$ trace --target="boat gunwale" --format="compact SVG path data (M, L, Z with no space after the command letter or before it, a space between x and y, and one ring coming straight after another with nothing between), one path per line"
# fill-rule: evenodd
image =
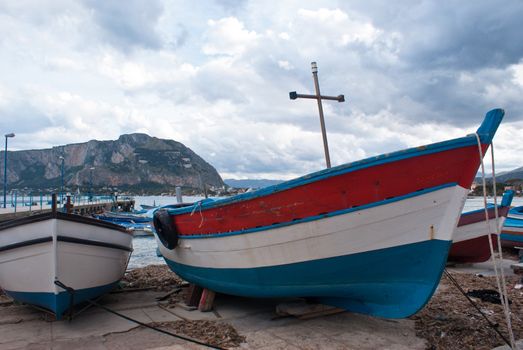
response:
M59 212L46 212L6 221L4 222L0 222L0 231L15 227L52 219L57 219L61 220L74 222L81 223L88 225L96 226L119 231L128 234L133 235L124 227L119 225L93 218L81 216L82 215L71 214Z

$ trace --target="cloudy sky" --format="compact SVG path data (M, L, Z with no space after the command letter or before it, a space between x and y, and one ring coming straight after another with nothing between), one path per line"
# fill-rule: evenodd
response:
M212 164L224 178L292 178L324 167L323 150L316 104L313 100L289 100L288 92L314 93L309 62L318 61L321 92L328 95L345 94L347 102L326 101L324 106L332 163L336 165L391 151L461 136L475 131L488 110L499 106L506 110L506 117L495 139L497 170L509 170L523 165L523 1L490 1L392 1L235 1L231 0L199 1L154 0L142 1L0 0L0 132L16 132L8 147L13 150L49 147L94 139L111 140L125 133L141 132L182 142Z

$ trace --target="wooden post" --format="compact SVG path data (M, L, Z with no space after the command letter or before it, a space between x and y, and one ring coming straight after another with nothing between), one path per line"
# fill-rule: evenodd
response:
M185 302L187 306L189 306L198 307L202 295L203 289L202 287L192 284L188 288Z
M57 198L55 193L53 193L52 196L52 212L53 214L56 213L57 209Z
M69 195L67 195L66 204L66 211L68 214L72 213L72 208L73 206L71 202L71 196Z
M200 301L198 306L198 310L202 312L208 312L212 310L213 308L214 301L215 297L215 292L205 288L202 293Z

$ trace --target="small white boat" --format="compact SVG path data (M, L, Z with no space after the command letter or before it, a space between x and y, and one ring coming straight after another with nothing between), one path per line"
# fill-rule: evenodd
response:
M132 250L132 234L121 226L82 216L53 211L49 213L39 214L6 222L0 224L0 287L15 300L43 308L55 314L59 320L67 310L71 311L74 305L99 296L111 290L118 282L125 272ZM75 293L70 293L58 285L71 287Z

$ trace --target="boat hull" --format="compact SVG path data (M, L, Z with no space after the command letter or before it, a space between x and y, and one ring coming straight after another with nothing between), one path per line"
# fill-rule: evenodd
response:
M74 289L74 305L109 291L123 277L132 249L132 236L117 226L105 224L97 225L93 224L96 220L71 218L65 214L58 213L58 217L44 216L33 222L24 222L6 227L0 227L0 284L6 293L16 300L41 307L50 311L60 318L70 305L70 296L68 292L54 284L56 280Z
M509 217L505 222L505 223L500 236L502 246L509 248L519 247L523 247L523 220L513 218Z
M215 201L205 200L186 208L158 210L153 219L161 253L174 271L188 281L219 292L256 297L311 297L325 303L343 307L349 310L378 316L395 318L406 317L416 312L429 300L441 277L455 229L471 183L481 162L478 147L485 153L504 113L498 109L489 112L475 135L382 155L327 169L260 190Z
M324 303L345 308L352 311L392 318L406 317L418 311L428 301L439 281L451 243L453 231L468 191L455 184L392 200L327 217L313 219L279 227L262 229L246 234L234 234L213 238L182 238L177 249L169 250L159 243L160 251L173 271L188 281L222 293L253 297L313 297Z
M491 255L489 240L489 235L494 249L497 249L497 238L495 233L500 231L505 221L509 207L498 207L498 218L496 221L494 207L489 207L487 210L489 221L488 227L486 222L484 210L478 210L462 214L457 227L454 233L453 243L450 250L448 260L449 262L464 263L475 263L487 261Z

